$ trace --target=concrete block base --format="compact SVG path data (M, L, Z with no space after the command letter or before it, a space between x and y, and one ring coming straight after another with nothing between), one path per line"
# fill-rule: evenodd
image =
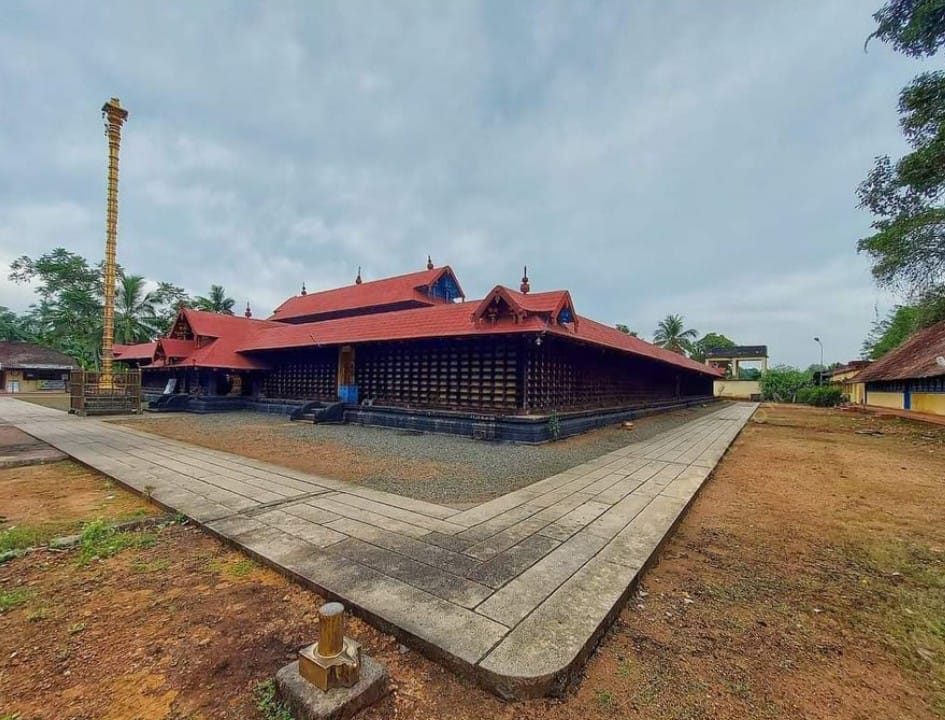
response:
M325 693L300 676L298 661L294 661L280 669L276 675L276 684L279 697L287 706L296 720L347 720L363 709L373 704L385 696L388 691L388 673L384 666L362 654L361 674L359 682L350 688L336 688Z

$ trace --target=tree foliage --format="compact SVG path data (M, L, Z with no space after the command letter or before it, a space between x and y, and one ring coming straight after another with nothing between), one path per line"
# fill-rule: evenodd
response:
M878 359L904 342L918 327L919 310L916 306L904 305L899 305L889 312L885 318L875 321L868 336L863 344L861 352L865 358L873 360Z
M638 332L631 329L627 324L616 324L616 329L620 332L634 337L638 337Z
M0 339L36 342L61 351L77 359L83 366L90 367L99 364L102 340L103 279L102 264L91 265L84 257L63 248L57 248L35 258L23 256L11 262L9 278L13 282L30 284L38 299L24 314L18 315L6 308L0 308ZM146 342L165 333L180 306L190 300L184 290L170 283L158 282L156 288L141 275L128 274L119 267L116 295L114 338L115 343Z
M714 348L727 348L736 347L736 343L724 335L711 332L705 334L702 338L696 341L692 346L691 357L700 362L705 362L707 351Z
M27 340L29 336L29 330L23 319L7 307L0 306L0 341L20 341Z
M235 300L227 296L223 286L219 285L212 285L207 296L199 296L195 298L194 305L197 309L229 315L234 315L233 308L235 304Z
M678 314L670 314L660 321L654 333L654 343L674 352L686 355L692 348L693 342L698 334L696 330L685 328L684 317Z
M760 386L763 399L769 401L795 403L798 399L798 393L803 389L812 385L812 378L810 373L788 366L780 365L771 368L760 376Z
M898 51L914 57L926 57L935 54L945 41L945 0L891 0L873 15L874 19L877 23L877 30L870 35L870 39L877 38L892 45Z
M901 91L899 101L900 125L911 151L895 162L887 156L877 157L873 168L857 190L859 204L874 215L871 235L858 241L858 250L871 256L873 275L879 284L902 292L923 309L917 322L924 325L945 317L945 234L945 74L943 70L921 73ZM874 15L878 28L871 36L889 43L897 50L913 57L933 56L945 43L945 0L891 0Z

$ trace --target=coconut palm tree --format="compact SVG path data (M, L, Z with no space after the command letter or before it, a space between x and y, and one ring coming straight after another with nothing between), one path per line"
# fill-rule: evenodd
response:
M157 324L159 320L157 310L159 300L153 291L147 291L145 278L140 275L127 275L122 273L119 278L116 297L114 339L116 343L129 344L149 341L158 334Z
M195 300L194 305L197 309L229 315L234 315L233 308L235 304L235 300L226 296L227 295L222 285L211 285L210 291L208 296L198 296Z
M676 314L670 314L660 321L654 333L654 343L674 352L685 355L692 347L692 341L699 335L695 329L685 329L683 316Z

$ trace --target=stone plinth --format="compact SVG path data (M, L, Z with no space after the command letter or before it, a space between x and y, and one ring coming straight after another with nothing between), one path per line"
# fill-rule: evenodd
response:
M362 655L361 660L360 680L351 688L335 688L326 692L313 685L300 675L298 661L294 661L280 669L275 677L279 697L286 704L296 720L345 720L384 697L388 691L388 673L384 666L368 657Z

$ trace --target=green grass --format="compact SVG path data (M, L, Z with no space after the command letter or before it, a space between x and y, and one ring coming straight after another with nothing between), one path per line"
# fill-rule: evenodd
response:
M17 607L25 603L33 596L33 592L27 588L13 588L9 590L0 590L0 612L4 612Z
M29 611L26 616L27 621L32 622L38 622L45 620L49 617L49 612L47 608L43 607L35 608Z
M31 526L16 526L0 531L0 554L9 551L20 550L44 544L46 540L44 534L40 528Z
M230 563L222 562L218 560L211 560L209 563L209 569L214 572L220 574L225 574L239 578L247 576L256 568L256 564L250 559L243 559Z
M257 708L264 720L295 720L288 709L277 697L276 691L275 681L271 679L267 681L259 683L255 686L254 693L254 698Z
M603 708L610 707L614 701L614 696L610 691L604 690L595 690L595 699L598 705Z
M103 520L99 519L89 523L83 529L79 546L79 564L84 565L96 559L104 559L114 556L126 549L148 547L156 542L155 536L149 533L133 532L120 532Z
M167 559L157 559L152 561L147 561L137 560L132 563L131 568L133 571L142 573L161 572L165 571L171 567L171 561Z
M878 628L880 638L895 654L901 666L918 676L933 678L935 709L945 718L945 552L932 550L929 546L895 540L873 545L858 552L846 549L855 562L864 594L870 598L859 610L855 619L862 628Z

